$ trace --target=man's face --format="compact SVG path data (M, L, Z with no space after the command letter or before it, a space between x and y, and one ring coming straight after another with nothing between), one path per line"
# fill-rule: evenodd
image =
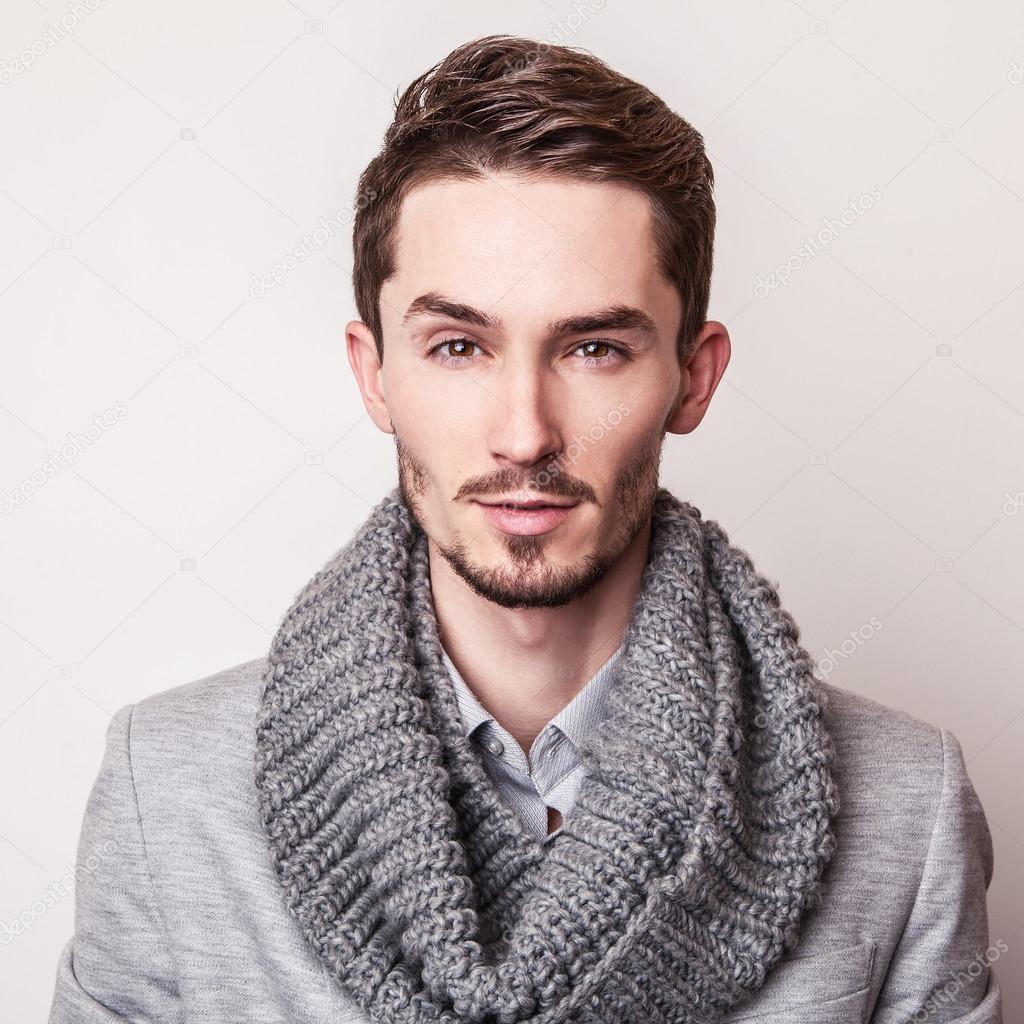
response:
M396 439L401 494L435 549L477 593L505 607L556 607L584 594L604 576L648 522L658 484L658 469L666 424L678 402L681 378L676 345L682 310L679 295L657 269L649 200L625 186L557 178L530 181L502 174L471 181L438 180L416 188L405 198L397 231L397 270L380 292L385 355L380 384ZM525 501L543 508L520 509L509 503Z

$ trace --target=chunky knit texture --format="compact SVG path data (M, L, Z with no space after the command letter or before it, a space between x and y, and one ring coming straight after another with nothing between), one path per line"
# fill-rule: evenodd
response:
M300 592L273 637L257 726L256 775L262 818L287 904L324 965L374 1022L712 1024L758 989L777 960L795 945L833 851L838 799L831 772L835 751L822 723L823 697L793 618L781 607L777 591L714 521L660 487L655 502L649 553L608 713L580 750L589 771L562 831L547 847L534 840L501 800L461 727L453 684L443 664L431 591L426 538L395 489L377 505L355 535Z

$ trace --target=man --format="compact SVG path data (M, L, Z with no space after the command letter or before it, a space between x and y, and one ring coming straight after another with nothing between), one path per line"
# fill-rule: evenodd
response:
M396 442L400 482L291 604L265 656L119 709L83 822L75 933L60 957L51 1021L648 1022L996 1022L1002 1015L984 902L994 860L988 828L954 734L821 681L775 588L716 524L657 484L663 437L698 427L729 361L729 332L707 316L715 216L711 170L699 134L647 90L585 54L508 36L466 43L405 90L381 151L360 178L353 281L360 319L347 325L348 353L369 417Z

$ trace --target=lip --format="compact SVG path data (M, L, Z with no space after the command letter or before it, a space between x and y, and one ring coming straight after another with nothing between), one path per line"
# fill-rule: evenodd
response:
M576 505L579 501L561 501L550 499L533 497L520 499L514 496L510 496L494 501L479 500L478 503L493 507L506 507L513 506L525 508L546 507L559 507L570 508Z
M495 504L480 501L476 502L493 525L505 533L516 535L540 535L551 531L567 519L578 503L567 505L558 505L533 499L518 507L519 503L502 502Z

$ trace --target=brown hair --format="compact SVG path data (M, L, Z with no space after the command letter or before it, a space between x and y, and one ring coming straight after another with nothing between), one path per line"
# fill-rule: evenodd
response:
M382 284L395 272L395 229L404 198L415 185L444 178L473 179L489 171L509 171L529 177L557 175L620 183L637 189L650 199L660 269L679 291L683 309L677 348L682 363L706 318L710 287L715 219L712 166L705 153L702 135L652 92L586 52L509 35L490 35L463 44L410 84L397 101L395 115L378 153L359 178L353 232L353 284L358 314L374 335L379 360L384 361L379 298Z

